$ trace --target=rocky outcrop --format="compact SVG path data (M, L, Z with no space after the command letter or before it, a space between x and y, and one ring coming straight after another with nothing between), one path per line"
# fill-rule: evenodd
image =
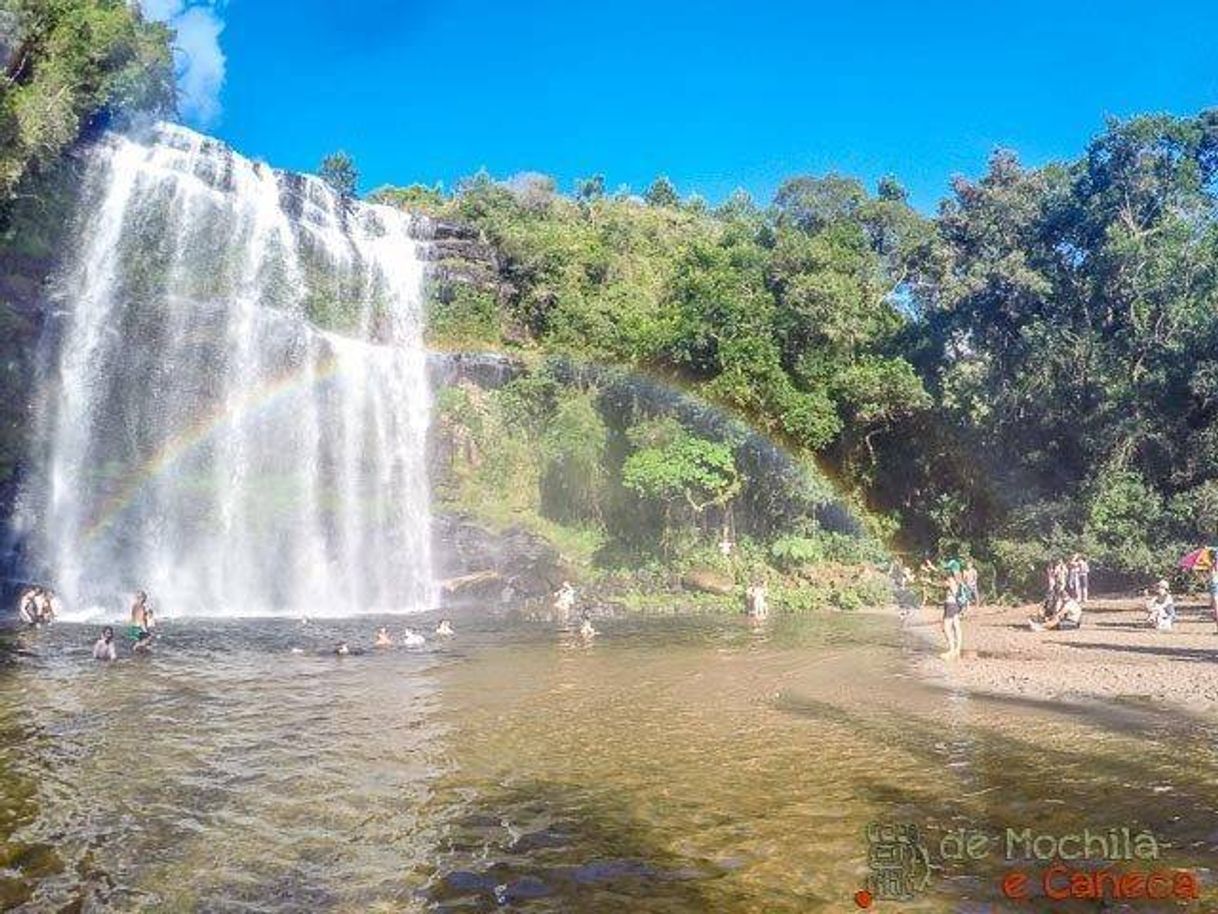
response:
M499 304L503 304L514 294L514 290L503 276L497 251L474 227L457 221L432 219L420 223L420 234L428 243L422 246L421 255L427 262L427 277L429 285L429 294L441 299L452 293L452 287L458 285L469 286L491 295Z
M697 592L723 596L729 596L734 594L736 590L736 583L731 575L714 569L704 568L693 568L683 574L681 578L681 583L684 588Z
M525 372L525 367L519 359L492 352L459 352L453 353L429 352L427 358L428 381L434 389L468 383L487 390L498 389Z
M466 515L455 513L439 513L433 520L433 540L436 557L436 573L441 582L441 598L446 605L494 608L512 608L546 600L569 575L558 552L544 539L518 527L495 531Z

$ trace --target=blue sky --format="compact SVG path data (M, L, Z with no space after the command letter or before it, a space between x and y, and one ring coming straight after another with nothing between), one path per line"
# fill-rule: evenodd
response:
M1108 116L1163 111L1185 114L1218 104L1218 5L1211 2L912 2L670 3L628 0L599 4L521 2L346 0L143 0L149 13L180 25L186 120L279 167L313 171L323 154L342 147L355 157L365 191L385 183L452 183L484 166L497 178L532 169L554 175L566 190L577 176L603 173L610 190L624 183L641 190L660 172L671 176L680 191L719 200L738 185L767 201L783 176L837 170L873 181L892 172L909 188L914 204L931 210L954 174L977 175L995 146L1014 147L1028 164L1076 155Z

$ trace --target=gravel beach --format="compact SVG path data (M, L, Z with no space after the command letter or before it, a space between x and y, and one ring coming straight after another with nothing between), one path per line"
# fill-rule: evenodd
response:
M944 647L938 607L925 607L910 613L905 624L914 638L914 665L923 675L953 687L979 692L1045 699L1147 701L1218 714L1218 632L1207 605L1192 596L1177 600L1178 619L1172 632L1153 631L1145 626L1142 598L1095 598L1088 604L1080 630L1033 632L1026 620L1039 610L1036 606L970 608L964 621L964 655L959 661L945 661L937 655Z

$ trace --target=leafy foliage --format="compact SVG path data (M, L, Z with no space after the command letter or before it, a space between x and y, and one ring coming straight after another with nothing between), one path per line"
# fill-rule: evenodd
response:
M23 181L50 167L85 130L140 110L162 116L175 108L171 33L164 25L143 21L136 5L120 0L0 0L0 17L16 36L10 59L4 65L0 95L0 210L9 203Z
M1053 550L1087 549L1098 569L1133 575L1164 566L1181 545L1218 539L1218 167L1218 110L1187 118L1156 116L1111 122L1077 159L1028 170L1011 151L997 151L979 181L958 179L933 220L913 212L898 181L886 176L874 194L846 175L797 176L782 184L768 209L738 191L715 210L679 197L669 180L657 179L641 203L627 192L603 197L603 183L581 184L571 201L538 184L496 183L485 175L464 183L445 211L475 224L501 257L508 294L500 327L481 325L502 342L637 366L678 378L804 453L817 455L873 510L877 528L894 524L908 549L964 548L996 566L1000 586L1027 586L1030 566ZM630 465L636 493L658 494L672 469L651 451Z
M319 170L319 176L337 192L341 197L352 198L356 195L358 182L358 171L351 156L342 150L323 157Z
M730 449L726 444L711 441L692 435L670 418L646 422L630 430L629 437L637 448L626 461L622 470L623 484L641 496L668 504L680 502L699 514L711 505L723 505L740 491L740 481Z

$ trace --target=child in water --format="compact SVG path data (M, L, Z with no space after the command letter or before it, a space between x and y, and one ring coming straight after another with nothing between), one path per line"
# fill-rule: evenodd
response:
M374 644L375 647L389 647L393 646L393 641L386 626L382 626L377 629Z
M454 631L449 620L447 619L442 619L437 626L435 630L435 635L446 636L450 636L454 635Z

